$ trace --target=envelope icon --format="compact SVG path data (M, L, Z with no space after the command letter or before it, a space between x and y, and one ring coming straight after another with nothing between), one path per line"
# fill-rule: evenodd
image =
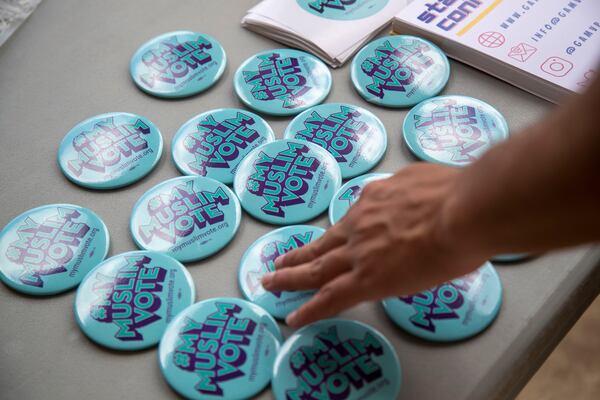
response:
M524 43L521 43L513 47L512 47L508 55L510 57L520 62L524 62L534 54L537 50L536 48L528 44Z

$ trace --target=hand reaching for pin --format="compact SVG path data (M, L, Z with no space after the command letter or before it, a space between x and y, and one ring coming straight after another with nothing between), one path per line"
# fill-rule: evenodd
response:
M359 199L344 217L316 241L279 257L275 262L276 271L263 277L262 284L268 291L288 291L314 289L318 290L312 299L287 317L286 322L293 327L299 327L314 321L330 317L363 301L373 301L392 296L412 294L474 270L484 262L486 257L474 251L465 251L452 242L444 220L444 206L452 191L456 180L463 170L444 166L418 163L405 168L389 178L372 182L365 187Z

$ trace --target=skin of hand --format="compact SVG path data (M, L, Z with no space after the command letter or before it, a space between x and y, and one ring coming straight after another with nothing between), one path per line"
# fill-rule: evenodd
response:
M458 177L463 170L434 164L416 163L405 168L389 178L370 183L364 189L359 199L344 217L317 240L301 248L279 257L275 263L277 272L265 276L261 282L266 290L298 290L319 288L313 299L286 319L289 326L296 327L333 315L364 300L377 300L394 295L414 293L473 270L483 263L487 257L454 247L440 230L442 205L449 196Z
M359 199L344 217L316 241L279 257L275 262L276 271L263 277L262 286L269 291L318 289L314 297L285 320L293 328L332 316L363 301L413 294L473 271L495 254L523 252L533 254L600 240L600 98L600 79L596 79L583 95L573 96L569 101L531 127L489 150L476 162L465 168L455 168L423 163L412 164L387 179L372 182L365 187Z

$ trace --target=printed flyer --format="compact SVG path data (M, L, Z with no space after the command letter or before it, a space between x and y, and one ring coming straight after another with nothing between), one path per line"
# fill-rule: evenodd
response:
M580 92L591 82L600 62L600 2L592 0L415 0L396 16L393 29L399 33L408 33L429 38L455 58L554 102L558 102L561 97L571 92Z

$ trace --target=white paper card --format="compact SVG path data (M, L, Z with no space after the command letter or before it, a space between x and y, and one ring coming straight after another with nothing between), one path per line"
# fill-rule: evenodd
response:
M270 28L278 31L280 36L285 37L288 44L296 38L297 43L302 44L306 50L312 50L309 46L319 49L330 58L341 58L345 60L359 48L367 40L374 36L383 27L390 23L395 14L407 4L407 0L266 0L249 10L248 15L243 18L242 25L263 33ZM260 25L259 29L250 27L250 25ZM277 40L277 34L269 35Z
M589 84L597 69L600 61L600 0L416 0L396 15L398 20L462 45L477 52L483 53L516 69L522 70L538 78L571 91L579 91ZM511 81L509 75L501 78Z

